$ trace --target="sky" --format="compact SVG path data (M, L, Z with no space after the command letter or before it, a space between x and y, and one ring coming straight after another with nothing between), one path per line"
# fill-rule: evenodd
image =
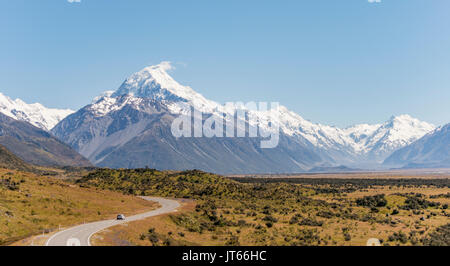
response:
M39 102L49 107L78 109L90 103L95 96L106 90L116 90L127 77L147 66L170 60L175 67L170 74L180 83L191 87L208 98L222 103L233 101L261 101L278 102L313 122L342 127L360 123L378 123L389 119L392 115L409 114L422 120L439 125L450 123L450 0L382 0L376 4L366 0L244 0L213 1L209 0L154 0L84 0L78 1L58 0L0 0L0 92L12 98L20 98L28 103Z

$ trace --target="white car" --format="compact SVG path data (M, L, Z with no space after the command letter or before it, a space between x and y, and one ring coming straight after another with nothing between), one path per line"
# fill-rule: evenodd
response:
M125 215L121 214L117 215L117 220L125 220Z

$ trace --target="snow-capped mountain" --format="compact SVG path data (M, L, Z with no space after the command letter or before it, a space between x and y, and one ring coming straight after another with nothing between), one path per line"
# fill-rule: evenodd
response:
M313 152L303 142L281 136L279 144L276 148L269 150L260 148L260 138L175 138L171 131L171 123L178 115L171 112L166 104L147 98L138 98L128 95L123 95L113 98L107 97L83 108L77 112L69 116L52 129L52 133L78 151L96 165L100 166L118 168L132 168L147 167L172 170L199 169L223 174L238 173L258 173L295 172L304 171L315 165L324 163L320 156Z
M316 124L304 119L297 114L288 110L284 107L280 107L280 127L285 134L293 137L300 136L306 139L321 151L327 153L337 164L357 164L361 162L372 162L376 164L380 163L395 150L410 144L434 129L434 125L419 120L407 115L394 116L384 123L371 125L367 124L360 124L343 129L326 125Z
M368 156L380 163L393 151L415 141L434 129L434 125L420 121L408 115L396 116L381 124L370 125L366 124L356 125L345 129L313 123L307 120L283 106L273 111L278 113L274 117L279 120L273 122L278 124L283 132L289 136L300 136L306 139L315 147L321 149L335 149L347 152L351 155L360 156ZM182 113L187 106L192 106L205 113L225 113L233 111L216 102L207 99L189 87L181 85L170 76L167 71L171 69L170 63L164 62L158 65L148 67L130 76L117 91L106 93L97 103L92 106L92 110L100 115L106 114L112 110L117 110L129 103L133 103L137 108L141 98L148 98L165 103L172 113ZM262 120L267 119L267 112L248 110L246 111ZM117 96L128 95L127 100L117 104Z
M384 164L393 167L416 168L450 168L450 124L438 128L418 140L407 146L396 151L385 160Z
M173 69L169 62L163 62L158 65L147 67L140 71L132 75L121 85L119 89L112 94L111 97L116 97L124 95L130 95L139 98L147 98L171 104L171 103L188 102L195 107L195 108L204 112L211 112L220 105L218 103L208 100L188 86L181 85L172 78L166 71Z
M372 125L362 124L343 129L335 127L312 123L281 105L276 111L278 120L273 122L277 122L285 134L292 136L298 135L304 137L315 146L321 148L331 148L337 146L342 146L350 148L352 152L359 155L374 152L378 154L388 152L409 144L423 136L434 129L434 125L424 122L407 115L394 116L384 123ZM182 103L186 103L205 113L227 113L235 110L229 109L218 103L207 99L189 87L181 85L166 72L172 68L169 62L163 62L158 65L148 67L130 76L116 92L109 91L97 98L91 109L99 115L104 115L111 111L118 110L128 103L132 103L138 108L140 99L147 98L165 103L173 113L181 113L187 105ZM268 113L249 110L247 111L260 119L265 119ZM117 101L117 96L128 95L127 100L119 103Z
M421 121L408 115L401 115L399 116L391 117L391 119L381 125L371 134L366 139L358 142L365 145L363 150L372 158L381 163L386 157L394 151L400 148L408 145L435 129L435 126L426 122Z
M55 109L47 108L42 105L38 103L28 104L23 101L19 99L14 100L0 93L0 113L1 113L14 119L27 122L35 126L48 131L52 129L56 124L66 117L75 112L68 109Z
M98 97L89 105L65 119L52 130L54 134L97 164L114 167L121 165L118 153L113 156L115 149L127 153L123 149L134 145L137 137L143 145L143 135L151 135L156 132L148 132L150 124L160 122L162 118L167 119L163 125L159 124L160 133L166 130L170 121L179 114L185 114L191 107L210 115L234 114L235 108L209 100L189 87L179 84L167 73L172 67L167 61L158 65L147 67L131 76L115 91L109 91ZM372 125L364 124L353 126L345 129L313 123L282 106L264 111L250 109L242 105L238 109L244 109L253 120L248 121L250 127L256 121L267 121L270 117L272 123L280 126L282 138L280 152L290 150L287 155L276 154L277 159L283 158L283 162L278 168L272 165L278 171L300 171L323 164L339 165L343 164L355 166L363 162L379 164L394 151L411 143L433 130L434 126L406 115L394 117L384 123ZM161 140L172 151L185 157L193 153L203 153L202 162L207 165L213 156L198 147L202 144L192 142L183 147L184 151L180 151L179 140L169 140L168 132ZM232 142L231 146L237 148L237 138L214 139L222 150L222 154L230 153L230 147L222 146L225 141ZM252 152L260 154L264 152L249 147L245 154L232 154L228 166L233 160L240 161L245 157L252 158ZM261 165L254 161L254 165L247 168L260 169ZM235 172L245 172L245 164ZM313 160L308 160L304 154L309 154ZM188 168L196 166L187 163ZM253 146L249 141L246 145ZM277 154L273 149L270 153ZM142 123L146 118L148 123Z

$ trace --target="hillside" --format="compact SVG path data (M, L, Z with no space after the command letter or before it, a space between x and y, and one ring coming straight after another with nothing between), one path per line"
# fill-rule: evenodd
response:
M94 186L103 189L118 191L128 194L183 198L200 198L204 196L214 196L227 195L231 196L233 192L239 191L239 194L243 193L247 186L220 176L196 170L179 172L177 171L160 171L152 169L123 169L119 170L109 169L100 169L90 173L84 177L76 181L79 184Z
M135 197L109 191L85 188L50 177L46 177L24 172L5 169L0 169L0 245L8 244L31 235L40 235L45 231L49 232L58 229L59 226L64 227L76 225L85 222L101 220L114 218L119 212L127 215L141 213L153 209L155 204Z
M74 150L51 135L47 132L26 122L16 120L0 113L0 144L7 148L11 152L26 162L31 164L45 166L91 166L90 162Z
M4 146L0 145L0 168L12 169L15 170L32 171L33 167L22 160L16 156L7 149Z

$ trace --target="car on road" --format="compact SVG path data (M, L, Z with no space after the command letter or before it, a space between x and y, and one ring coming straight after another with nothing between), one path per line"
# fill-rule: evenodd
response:
M117 220L125 220L125 215L122 214L118 214L117 216Z

